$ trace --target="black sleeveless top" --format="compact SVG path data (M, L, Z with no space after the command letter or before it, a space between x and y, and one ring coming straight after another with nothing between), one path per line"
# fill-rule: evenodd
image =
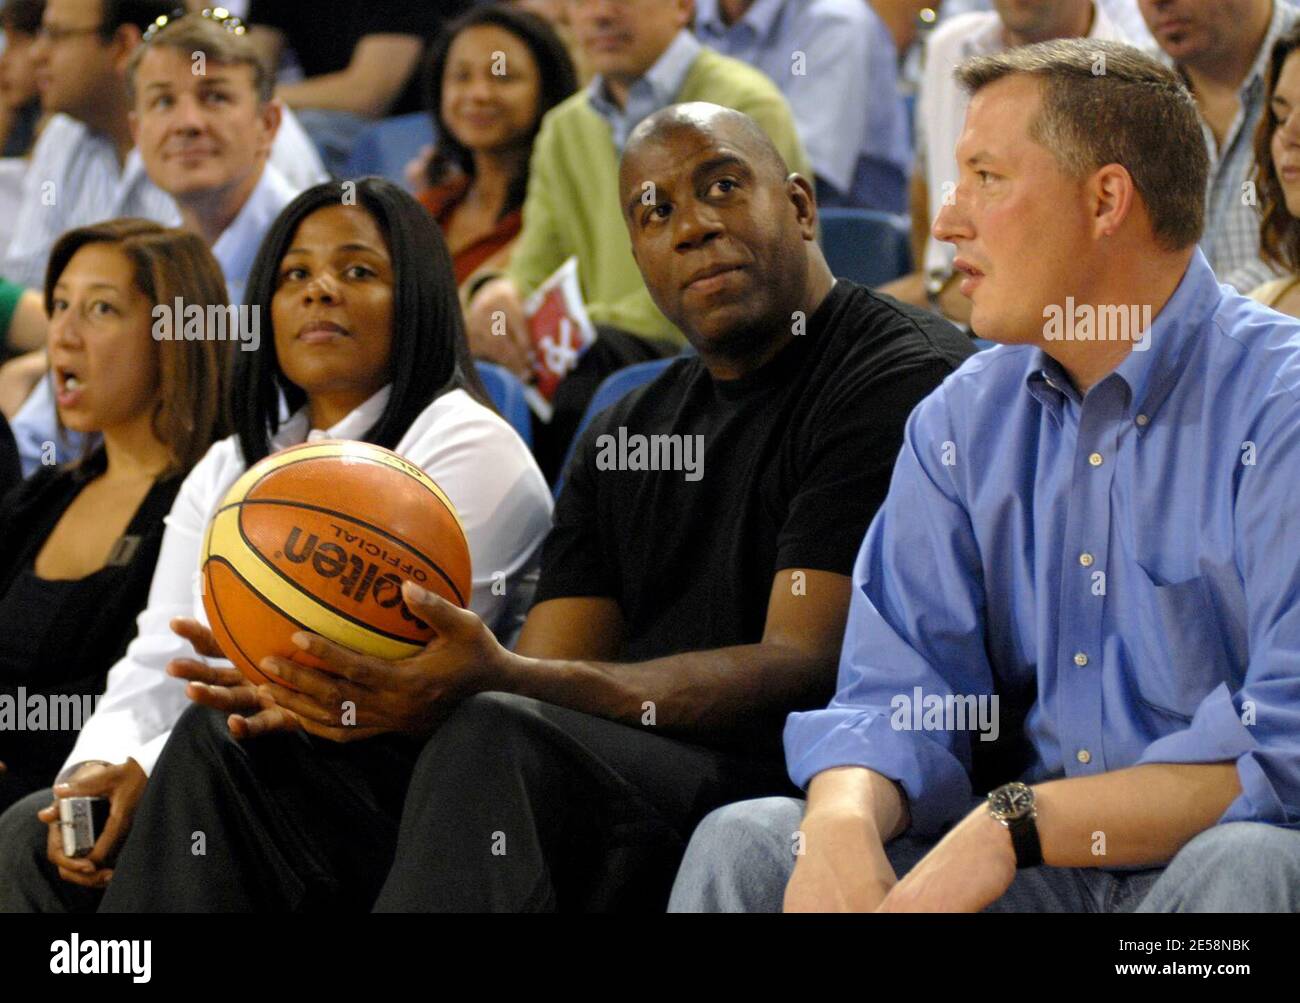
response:
M181 483L180 476L154 482L103 568L77 580L46 580L35 575L35 559L53 529L87 483L104 472L107 459L101 447L77 468L43 468L0 499L0 759L9 769L0 776L0 809L27 792L50 785L76 741L77 729L93 707L93 697L103 692L108 669L123 655L136 630L135 619L145 606L162 538L164 517L170 509Z

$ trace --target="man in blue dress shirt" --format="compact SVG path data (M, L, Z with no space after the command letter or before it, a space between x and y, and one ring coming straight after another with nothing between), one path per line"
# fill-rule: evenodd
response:
M858 553L836 697L825 710L790 715L785 732L787 763L808 802L777 798L733 804L708 816L694 835L671 902L678 910L1168 910L1300 910L1300 325L1219 285L1196 244L1201 237L1207 164L1195 104L1172 72L1128 46L1070 38L967 61L958 74L973 96L957 151L960 186L933 226L936 236L956 245L975 332L1002 344L970 360L912 412L888 496Z

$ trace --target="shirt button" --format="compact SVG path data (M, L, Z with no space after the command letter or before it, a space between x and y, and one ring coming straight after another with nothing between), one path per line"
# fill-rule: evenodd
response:
M1080 564L1085 567L1089 567L1093 564L1094 560L1093 556L1089 553L1085 552L1080 554L1079 559Z
M1136 416L1136 424L1142 427L1148 426L1149 418L1146 414L1140 414Z
M1091 760L1091 755L1089 751L1085 749L1082 749L1077 752L1076 757L1081 764L1088 764Z
M1077 652L1073 657L1074 662L1077 666L1082 667L1086 666L1089 660L1087 655L1082 652Z
M1092 466L1097 467L1103 463L1103 458L1101 454L1097 452L1093 452L1088 458L1088 461Z

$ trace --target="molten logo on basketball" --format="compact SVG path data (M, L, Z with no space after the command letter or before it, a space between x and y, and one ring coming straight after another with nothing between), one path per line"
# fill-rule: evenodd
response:
M316 533L303 534L301 527L293 526L289 532L282 551L284 559L295 564L308 564L320 578L328 580L339 579L338 584L343 596L360 606L368 597L381 607L387 609L398 607L403 620L412 621L419 629L427 629L427 625L412 614L401 598L402 578L391 572L380 573L380 565L367 558L373 556L397 569L404 575L423 585L428 577L424 570L402 556L391 554L385 545L370 541L358 534L350 533L336 524L330 524L337 539L366 554L350 553L339 543L320 540Z
M372 657L394 660L415 656L435 634L403 601L401 587L408 579L463 607L473 592L472 563L464 531L451 501L421 469L391 451L364 442L324 440L293 446L259 460L234 482L214 514L205 537L203 606L218 644L247 678L259 684L271 678L258 667L267 655L308 660L290 639L297 630L313 633Z

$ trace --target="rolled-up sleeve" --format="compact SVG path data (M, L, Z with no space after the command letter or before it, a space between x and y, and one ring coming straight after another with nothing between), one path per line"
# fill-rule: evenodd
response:
M791 714L785 729L785 748L791 779L804 788L818 772L841 766L867 767L901 784L908 796L914 833L936 833L967 810L971 794L971 731L923 727L922 703L993 695L993 675L984 646L984 588L978 550L967 514L945 460L955 448L942 387L911 414L887 499L868 530L854 568L852 597L839 669L837 694L826 709Z
M1222 683L1203 698L1187 728L1154 741L1143 753L1140 763L1201 763L1235 761L1242 791L1221 817L1219 822L1254 821L1300 828L1300 496L1294 489L1294 473L1300 463L1300 407L1290 406L1274 432L1255 441L1257 463L1242 467L1236 505L1237 558L1244 584L1250 655L1241 686L1233 692Z

